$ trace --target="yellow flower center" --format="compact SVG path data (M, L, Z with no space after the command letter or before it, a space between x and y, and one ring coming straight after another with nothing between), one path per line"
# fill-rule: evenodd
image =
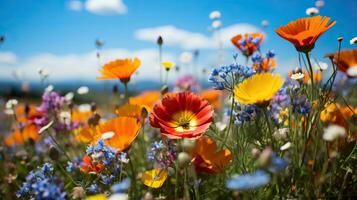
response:
M171 122L176 131L181 132L194 130L196 128L197 124L197 120L194 113L191 111L184 110L186 111L181 111L174 114Z

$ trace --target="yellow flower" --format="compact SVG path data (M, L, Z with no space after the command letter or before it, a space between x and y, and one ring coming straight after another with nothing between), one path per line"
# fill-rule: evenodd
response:
M270 73L262 73L260 74L256 74L239 84L234 87L234 93L236 100L242 104L255 104L261 106L268 104L272 98L281 87L285 81L278 75L274 75Z
M168 174L168 173L165 169L161 169L157 168L156 169L150 170L144 172L141 178L141 180L143 183L145 185L152 188L160 188L163 184L167 178Z
M161 65L168 71L173 67L175 66L175 63L173 62L168 61L164 61L160 63L162 64Z
M86 198L86 200L107 200L107 197L103 194L96 194L98 195L93 195Z

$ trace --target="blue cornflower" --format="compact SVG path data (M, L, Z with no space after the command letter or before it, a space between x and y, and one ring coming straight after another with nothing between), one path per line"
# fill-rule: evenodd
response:
M29 199L41 200L45 200L56 199L61 200L66 198L66 193L62 192L63 188L63 185L58 183L58 179L53 175L53 168L51 164L45 163L42 167L38 167L36 171L31 171L26 178L26 182L23 183L21 187L16 193L16 195L18 198L26 196L31 198Z
M275 57L275 54L273 50L269 50L266 54L267 59L268 58L272 58Z
M95 184L91 184L87 189L90 193L97 193L98 191L98 185L94 183Z
M74 171L76 168L74 163L69 161L67 162L66 171L70 173Z
M275 152L273 152L271 157L270 166L269 164L268 170L273 173L277 173L281 171L287 167L288 165L288 161L283 158L279 157Z
M111 191L115 194L116 193L122 193L129 189L131 182L132 181L128 178L126 178L120 182L115 184L111 187Z
M241 105L238 103L237 102L235 111L233 111L234 118L234 122L236 125L240 125L246 122L253 120L256 115L258 111L257 107L254 105Z
M257 53L253 55L252 58L252 62L255 64L259 64L264 61L263 60L262 56L258 53Z
M87 155L98 154L96 155L101 155L100 158L104 165L108 166L109 165L110 165L115 158L116 156L117 150L115 150L105 145L104 141L100 139L100 140L96 141L98 142L94 145L88 146L86 152Z
M111 175L100 175L101 180L104 185L108 185L114 180L115 176Z
M161 149L163 146L163 142L161 139L159 142L155 141L154 142L152 145L151 151L152 149L153 151Z
M301 114L305 114L309 113L311 109L311 105L306 96L307 95L300 95L296 94L293 99L292 102L293 108L293 112Z
M226 89L230 90L233 86L234 85L251 76L255 73L251 68L234 63L235 64L221 66L212 70L211 74L208 80L212 83L214 84L213 88L220 90Z
M266 172L262 170L259 170L251 174L247 174L236 176L231 177L226 183L226 187L229 189L242 191L247 190L259 188L264 186L270 182L270 175Z
M52 164L48 163L44 163L44 164L41 169L42 169L42 173L47 174L51 173L53 170Z
M62 189L62 185L58 185L57 183L52 180L48 178L46 178L31 185L34 194L34 199L39 200L62 200L66 199L66 193L61 191Z

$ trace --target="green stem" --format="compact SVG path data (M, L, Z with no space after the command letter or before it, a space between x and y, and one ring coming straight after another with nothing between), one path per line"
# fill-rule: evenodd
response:
M271 128L269 119L268 115L268 111L266 107L263 109L263 111L266 123L268 128L270 140L272 148L273 150L274 148L274 144L273 133Z
M305 52L305 54L308 64L310 73L311 87L311 100L315 99L314 98L314 83L313 70L310 58L309 52Z
M125 99L127 103L129 102L129 98L128 89L128 83L126 82L124 83L125 91Z
M132 159L128 153L129 162L130 170L131 171L132 183L133 196L132 196L135 200L136 194L136 176L133 163L132 164Z
M163 46L159 45L159 61L160 75L160 85L162 85L162 68L161 64L162 60L162 47Z
M198 178L197 180L197 175L195 170L193 166L190 166L194 169L191 170L193 175L194 181L194 186L195 200L200 200L200 199L198 188L197 183Z
M225 133L224 139L222 143L220 148L221 148L226 145L226 144L228 137L231 127L231 126L233 119L233 115L234 99L234 95L232 95L232 101L231 106L229 123Z

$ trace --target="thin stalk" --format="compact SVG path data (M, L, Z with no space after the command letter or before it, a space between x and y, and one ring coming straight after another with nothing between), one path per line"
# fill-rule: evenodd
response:
M126 82L124 83L125 91L125 98L126 102L129 102L129 98L128 89L128 83Z
M311 62L309 52L305 52L305 55L307 60L310 73L311 87L311 98L313 101L314 97L314 82L313 71Z
M160 85L162 85L162 68L161 64L162 60L162 45L159 45L159 61L160 75Z
M193 175L194 181L194 186L195 200L200 200L200 197L198 189L197 182L198 178L197 180L197 175L195 169L193 169L191 170Z
M225 134L224 139L220 147L221 148L226 145L226 144L228 137L231 127L231 126L233 119L233 115L234 99L234 95L232 95L232 100L230 113L230 117L228 127L226 130Z
M263 111L266 123L267 123L267 125L269 133L270 140L272 148L274 149L274 146L273 133L271 128L269 119L268 114L267 108L264 108Z
M136 176L133 163L132 164L132 159L128 153L129 162L130 170L131 170L132 184L133 196L131 196L135 198L136 196Z

